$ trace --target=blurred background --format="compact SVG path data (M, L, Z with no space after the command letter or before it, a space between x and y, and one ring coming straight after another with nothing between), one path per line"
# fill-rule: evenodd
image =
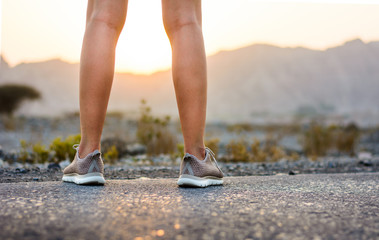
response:
M203 28L208 64L208 109L206 135L207 145L212 147L223 161L242 162L293 161L303 158L316 159L322 156L368 158L379 154L379 0L284 1L222 0L213 1L203 0ZM67 0L1 0L0 127L1 164L62 162L72 160L71 145L79 141L79 60L84 29L87 1ZM116 51L116 72L103 134L102 147L108 163L133 162L131 156L140 156L151 164L154 155L165 154L156 163L178 159L182 153L182 141L171 74L171 49L163 27L160 0L129 0L128 16Z

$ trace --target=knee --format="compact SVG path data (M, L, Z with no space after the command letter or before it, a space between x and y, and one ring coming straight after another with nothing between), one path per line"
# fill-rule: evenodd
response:
M173 34L186 27L190 27L201 28L201 24L198 20L195 14L191 15L192 14L182 14L184 15L178 14L167 14L163 16L163 21L165 30L169 38L171 38Z
M124 13L122 9L118 10L114 10L105 8L103 9L95 9L95 10L91 16L90 19L89 23L92 24L103 24L105 25L112 30L114 30L118 33L121 33L121 31L124 25L126 16L126 12L125 11Z

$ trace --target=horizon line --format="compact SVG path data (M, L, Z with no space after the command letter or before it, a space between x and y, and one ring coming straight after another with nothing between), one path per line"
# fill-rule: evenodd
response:
M289 45L277 44L269 42L254 42L249 44L241 45L237 47L233 48L225 48L209 54L205 57L211 57L223 52L227 52L234 51L256 45L264 45L276 47L281 48L303 48L315 51L326 51L326 50L342 46L347 43L359 40L365 44L373 42L379 42L379 39L374 40L364 41L359 37L343 40L340 44L334 44L327 47L321 48L316 48L308 46L302 45L292 45L294 46ZM2 60L4 60L10 68L13 68L23 64L27 64L40 63L52 61L57 60L70 64L80 64L80 61L72 61L58 56L50 58L42 59L34 61L22 61L12 65L9 64L1 51L0 54L0 67L2 64ZM131 71L119 71L115 69L114 73L120 74L124 74L139 75L148 76L164 72L171 70L172 66L168 66L170 67L160 69L146 73L147 72ZM256 0L259 1L261 0Z

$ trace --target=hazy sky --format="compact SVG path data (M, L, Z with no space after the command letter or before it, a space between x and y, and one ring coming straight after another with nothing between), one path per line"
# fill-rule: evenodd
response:
M359 38L366 42L375 40L379 40L379 0L321 0L309 1L305 0L293 1L215 0L203 0L203 29L207 54L210 55L222 50L234 49L255 43L269 43L281 46L302 46L318 49L322 49L340 44L347 40ZM1 0L1 53L12 66L22 62L40 61L52 58L59 58L71 62L79 62L81 46L84 30L87 1L83 0ZM129 0L128 17L117 48L116 61L116 70L138 73L149 73L159 70L169 68L171 63L171 49L163 28L161 17L161 2L157 0Z

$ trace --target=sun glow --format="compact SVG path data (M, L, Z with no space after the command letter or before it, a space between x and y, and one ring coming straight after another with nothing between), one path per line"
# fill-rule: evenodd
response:
M256 43L269 43L281 46L302 46L318 49L324 49L331 46L337 45L354 38L360 38L365 41L379 40L379 29L376 25L379 21L379 0L321 0L314 1L300 0L296 1L280 0L265 1L243 0L232 2L228 0L203 0L203 29L207 56L222 50L229 50ZM84 32L87 1L69 0L3 0L1 11L1 53L11 66L24 62L42 61L53 58L59 58L73 63L79 61L82 42ZM116 54L116 71L149 74L153 72L171 68L171 49L163 26L161 12L161 1L155 0L129 0L128 14L124 29L119 39Z
M130 1L129 4L127 17L125 25L120 37L117 49L116 59L117 63L117 69L120 71L135 72L147 74L156 71L169 68L171 65L171 48L162 23L161 5L160 1L150 1L149 4L141 4L137 1Z

